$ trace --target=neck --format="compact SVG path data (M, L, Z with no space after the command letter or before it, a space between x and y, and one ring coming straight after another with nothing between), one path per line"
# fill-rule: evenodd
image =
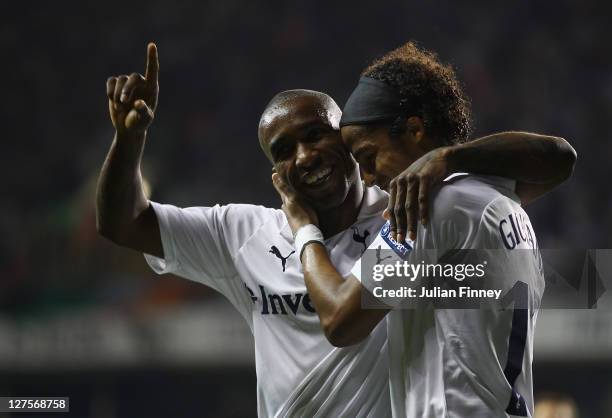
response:
M317 212L319 223L319 227L326 239L336 234L349 228L356 220L362 203L364 188L363 183L359 180L354 183L349 191L343 203L338 207L327 210L321 210Z

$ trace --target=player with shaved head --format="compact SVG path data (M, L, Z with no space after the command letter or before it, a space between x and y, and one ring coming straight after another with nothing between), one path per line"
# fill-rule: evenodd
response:
M328 342L319 325L319 320L309 297L295 252L293 235L282 210L246 204L232 204L224 206L182 208L150 202L143 192L140 164L148 129L157 106L158 82L157 48L152 43L148 48L147 74L111 77L107 84L110 114L116 134L100 176L97 197L97 220L99 232L116 243L145 253L148 262L156 273L172 273L209 286L223 294L242 315L254 335L257 382L258 415L262 417L310 416L359 417L389 415L388 373L385 325L380 326L359 346L338 349ZM387 203L384 193L377 189L364 190L356 164L344 148L339 131L340 109L330 97L322 93L306 90L292 90L276 95L265 108L259 127L259 140L264 152L276 165L276 170L287 175L291 185L310 202L323 220L321 230L335 264L346 273L360 256L363 244L352 240L353 231L349 227L354 224L363 230L378 231L384 221L379 215Z

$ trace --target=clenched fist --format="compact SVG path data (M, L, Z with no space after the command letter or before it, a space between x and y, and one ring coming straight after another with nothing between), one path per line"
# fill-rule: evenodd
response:
M109 101L109 111L112 123L116 130L118 135L131 135L144 133L153 120L158 99L159 87L158 81L159 63L157 48L154 43L149 43L147 49L147 63L144 77L138 73L133 73L129 76L123 75L108 78L106 85L107 94Z

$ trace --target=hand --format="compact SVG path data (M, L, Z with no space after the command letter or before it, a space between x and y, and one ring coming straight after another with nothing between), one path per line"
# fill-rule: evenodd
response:
M424 226L428 221L428 213L429 193L432 186L440 182L450 174L448 157L453 147L442 147L433 150L424 155L413 163L390 183L389 191L390 195L388 206L384 213L385 218L389 219L392 236L399 242L403 242L407 234L410 239L416 240L418 218Z
M158 100L159 86L158 82L159 64L157 48L154 43L149 43L147 49L147 59L145 77L138 73L133 73L129 76L123 75L108 78L106 85L107 94L109 101L109 111L112 123L116 130L118 135L134 135L143 134L150 125L153 119Z
M318 226L318 218L314 210L298 199L294 192L281 177L277 172L272 175L272 180L275 188L281 197L282 203L282 209L286 216L294 236L301 227L305 225L312 224Z

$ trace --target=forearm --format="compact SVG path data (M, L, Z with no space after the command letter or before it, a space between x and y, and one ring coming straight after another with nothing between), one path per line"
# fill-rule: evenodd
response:
M561 183L571 175L576 158L576 152L567 141L561 138L541 135L524 132L504 132L480 138L467 143L449 148L448 160L450 169L456 172L464 171L479 174L489 174L513 178L520 182L538 184L548 184L555 185Z
M385 315L388 310L365 310L361 308L361 296L362 288L360 282L352 277L345 279L340 275L331 261L324 246L316 244L310 244L304 250L302 256L302 263L305 280L309 295L319 316L322 327L328 340L335 346L346 346L358 343L369 335L372 330Z
M332 320L342 303L342 287L345 282L331 262L324 246L317 244L310 244L304 248L302 255L302 265L306 284L311 300L312 300L319 315L324 328Z
M130 227L138 220L140 216L148 207L148 201L143 189L140 165L145 142L146 134L141 134L134 138L119 138L116 134L103 166L98 181L96 200L96 218L97 228L101 235L124 245L125 236L130 234Z

